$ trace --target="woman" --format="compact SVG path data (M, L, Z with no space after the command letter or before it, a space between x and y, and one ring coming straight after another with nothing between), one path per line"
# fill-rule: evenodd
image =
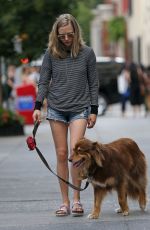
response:
M130 70L129 68L130 74L130 102L133 108L134 117L135 116L136 116L140 115L141 111L141 106L143 102L143 99L141 93L140 87L140 83L141 79L140 81L139 71L136 64L135 63L131 63L130 66Z
M72 154L73 149L77 141L84 136L87 127L92 128L96 121L98 106L98 80L96 76L96 60L95 55L92 49L84 44L81 34L81 31L79 25L74 17L69 14L64 14L59 16L54 24L51 32L49 36L49 41L48 48L45 54L42 65L40 74L40 78L38 86L38 90L33 117L34 121L41 119L41 109L44 98L47 98L47 118L49 121L55 146L57 159L57 173L67 181L69 177L68 160L68 147L70 150L70 154ZM68 190L68 186L63 182L59 181L62 198L62 204L56 212L56 216L65 216L70 214L70 202ZM73 190L73 203L71 212L73 216L81 216L84 212L80 199L80 195L79 191ZM75 186L80 187L81 183L77 178L78 169L72 168L71 169L72 182ZM70 142L69 147L67 143L68 131L70 131Z

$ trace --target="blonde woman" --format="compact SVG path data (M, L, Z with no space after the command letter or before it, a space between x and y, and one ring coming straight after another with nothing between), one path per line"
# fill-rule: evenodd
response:
M33 120L41 120L41 112L40 110L42 106L44 98L47 98L47 120L49 121L55 146L57 159L57 173L67 181L69 178L68 155L72 153L75 144L80 138L84 137L86 127L91 128L95 125L97 116L98 104L98 80L96 74L96 58L92 48L85 45L81 34L81 30L79 24L73 16L69 14L63 14L58 17L55 22L49 36L49 43L43 61L40 73L40 77L38 85L38 91L33 114ZM59 181L62 200L62 203L56 212L56 216L68 216L70 213L74 216L80 216L84 214L84 210L80 200L80 195L79 191L73 190L72 204L70 201L68 187L64 182ZM78 169L72 167L71 169L72 183L79 188L81 184L77 177ZM70 132L70 139L68 142L68 132Z

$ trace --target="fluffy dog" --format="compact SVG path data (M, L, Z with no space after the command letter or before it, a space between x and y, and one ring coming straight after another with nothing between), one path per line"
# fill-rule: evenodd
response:
M94 190L94 205L93 209L91 213L88 217L92 219L98 218L100 214L101 204L103 199L108 191L116 190L118 196L118 200L120 208L116 212L121 213L125 216L129 214L129 210L127 202L127 198L128 196L133 199L138 200L140 208L144 210L146 206L146 190L147 180L146 173L147 169L145 157L141 150L139 148L137 144L132 139L126 138L122 138L112 142L108 144L103 144L96 142L83 138L84 139L79 140L75 146L74 151L72 155L68 160L72 163L74 167L78 168L79 174L79 178L82 180L88 178L92 185Z

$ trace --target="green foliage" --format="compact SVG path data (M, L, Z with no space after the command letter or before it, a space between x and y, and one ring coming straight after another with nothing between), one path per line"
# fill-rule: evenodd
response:
M97 0L48 0L1 0L0 15L0 29L1 33L0 40L0 56L4 56L8 62L16 64L20 64L20 58L24 57L28 57L30 61L39 57L45 50L47 46L48 40L48 35L52 27L52 25L58 15L64 13L70 13L74 15L77 19L83 30L85 40L89 43L90 25L90 21L92 18L91 9L96 7L96 4L99 4L103 1ZM18 54L14 49L14 43L13 43L15 35L19 35L22 40L22 52Z
M93 17L90 9L88 6L88 4L86 5L83 1L79 1L77 5L76 11L75 14L78 21L81 27L83 34L84 39L87 44L91 43L90 42L90 23Z
M62 0L64 1L58 0L29 0L31 1L23 0L1 0L0 17L1 18L0 23L1 36L0 39L0 55L5 57L14 61L18 61L19 57L27 57L31 60L39 57L43 53L47 46L48 40L48 35L51 29L53 23L55 19L58 15L63 13L70 12L71 14L72 5L74 1L72 0ZM17 54L14 49L13 39L15 35L19 35L22 40L22 54Z
M5 109L1 107L0 108L0 127L4 127L6 125L10 125L14 123L15 122L16 122L22 125L24 124L24 118L15 112L13 112L9 110Z
M126 27L125 19L122 17L114 17L113 19L109 21L108 26L110 40L116 42L125 37L125 33Z

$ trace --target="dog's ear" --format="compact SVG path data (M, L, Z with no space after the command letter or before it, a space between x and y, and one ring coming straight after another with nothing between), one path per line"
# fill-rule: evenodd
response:
M93 148L95 151L94 158L98 166L103 167L102 161L106 160L105 159L100 147L100 146L97 142L93 142Z

